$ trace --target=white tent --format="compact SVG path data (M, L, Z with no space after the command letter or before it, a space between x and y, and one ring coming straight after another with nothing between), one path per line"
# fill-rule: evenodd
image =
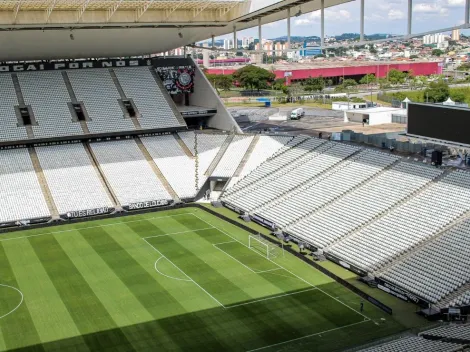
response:
M443 101L443 105L456 105L456 103L449 97L444 103Z

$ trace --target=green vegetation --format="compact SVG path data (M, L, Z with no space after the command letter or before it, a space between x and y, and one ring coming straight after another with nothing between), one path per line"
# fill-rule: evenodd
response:
M257 66L251 65L247 65L237 70L233 75L234 80L236 80L240 85L246 89L259 90L268 88L271 83L275 80L275 74L269 71Z
M314 78L310 77L303 82L303 87L305 91L310 92L322 92L325 87L325 80L320 76L321 77L316 77Z
M368 74L364 76L363 76L359 82L361 84L368 84L375 83L376 81L376 76L373 74Z
M437 80L430 83L426 89L421 91L406 91L390 93L386 95L401 101L407 97L414 102L443 102L450 97L454 102L470 103L470 87L449 87L445 81L441 80Z
M406 327L365 301L364 317L358 310L361 299L350 291L288 253L272 261L248 248L248 233L199 209L187 208L177 210L72 224L46 229L38 229L4 234L0 241L0 270L2 281L0 288L0 349L30 351L94 351L98 350L127 351L187 350L200 351L244 351L261 348L267 351L296 351L300 350L337 351L402 331Z

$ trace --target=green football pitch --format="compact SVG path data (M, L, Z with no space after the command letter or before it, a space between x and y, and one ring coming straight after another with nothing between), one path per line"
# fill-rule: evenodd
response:
M292 255L278 251L276 258L266 255L262 244L259 251L248 247L249 233L198 208L185 208L177 210L86 222L4 234L0 238L0 350L35 351L338 351L401 331L403 327L388 315L366 302L363 313L359 311L361 298Z

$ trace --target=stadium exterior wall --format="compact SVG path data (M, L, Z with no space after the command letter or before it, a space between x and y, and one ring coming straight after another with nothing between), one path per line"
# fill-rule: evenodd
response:
M274 70L277 79L283 79L285 72L292 72L291 80L303 80L312 77L332 77L355 76L370 74L374 74L378 77L386 77L390 70L395 69L404 72L408 72L412 71L414 75L423 75L442 74L443 68L440 62L428 62L424 63L407 63L385 64L369 65L349 67L337 67L327 68L323 67L304 69L290 69ZM233 74L236 70L232 68L225 68L221 69L217 68L209 68L207 73L214 74Z

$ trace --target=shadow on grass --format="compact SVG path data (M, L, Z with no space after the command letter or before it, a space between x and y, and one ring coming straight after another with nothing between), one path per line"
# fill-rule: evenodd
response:
M287 296L276 298L269 296L263 301L253 303L248 302L236 302L248 304L226 309L220 307L194 312L142 323L26 347L12 350L25 352L36 351L177 351L189 350L196 351L246 351L262 348L267 351L271 349L266 346L276 345L276 350L294 350L337 351L392 334L404 329L392 319L376 324L375 320L367 321L359 314L319 290L298 290L289 292ZM321 286L322 291L331 292L343 299L353 300L358 298L350 296L350 291L338 291L338 285L333 283ZM372 306L367 304L365 310L375 310Z

